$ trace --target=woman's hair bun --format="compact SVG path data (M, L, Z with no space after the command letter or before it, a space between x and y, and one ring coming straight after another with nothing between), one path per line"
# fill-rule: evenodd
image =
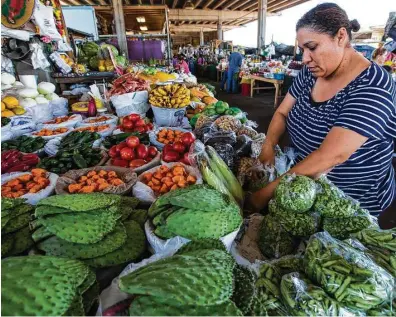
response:
M358 32L360 30L360 26L359 22L355 19L354 19L350 21L350 26L352 31L354 32Z

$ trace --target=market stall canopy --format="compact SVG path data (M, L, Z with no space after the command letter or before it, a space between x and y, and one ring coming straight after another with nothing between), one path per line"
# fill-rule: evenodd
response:
M258 0L196 0L192 1L186 0L123 0L124 10L126 18L127 29L135 29L137 25L136 17L130 12L130 19L127 13L137 8L146 8L148 10L166 5L169 9L169 15L172 31L198 31L202 28L206 31L212 31L216 29L219 22L221 22L224 30L231 29L240 26L258 19ZM61 5L93 5L97 11L105 11L112 15L112 0L61 0ZM281 11L309 1L310 0L268 0L267 5L267 10L268 14L276 14ZM153 27L159 27L163 20L154 18L147 15L148 30L150 31L150 25Z

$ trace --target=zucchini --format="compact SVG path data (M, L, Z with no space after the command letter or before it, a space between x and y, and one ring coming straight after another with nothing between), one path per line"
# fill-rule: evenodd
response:
M74 154L73 156L73 160L75 164L76 164L78 168L83 169L81 168L85 168L87 167L87 163L86 161L81 154Z

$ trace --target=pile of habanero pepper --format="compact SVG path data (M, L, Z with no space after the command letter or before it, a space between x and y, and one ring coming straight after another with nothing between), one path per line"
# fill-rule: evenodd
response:
M1 174L15 172L24 172L29 170L34 167L39 163L39 156L33 153L25 154L17 150L10 150L4 151L1 155Z

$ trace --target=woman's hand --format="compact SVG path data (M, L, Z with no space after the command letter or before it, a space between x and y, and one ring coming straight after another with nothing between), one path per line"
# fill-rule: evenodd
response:
M275 150L273 145L269 143L265 142L262 147L262 149L259 158L260 162L261 162L266 165L274 165L275 163Z
M280 178L279 178L274 181L270 183L265 187L255 192L249 197L249 201L248 204L250 208L251 211L255 212L259 212L268 205L269 201L273 198L277 185L279 184Z

